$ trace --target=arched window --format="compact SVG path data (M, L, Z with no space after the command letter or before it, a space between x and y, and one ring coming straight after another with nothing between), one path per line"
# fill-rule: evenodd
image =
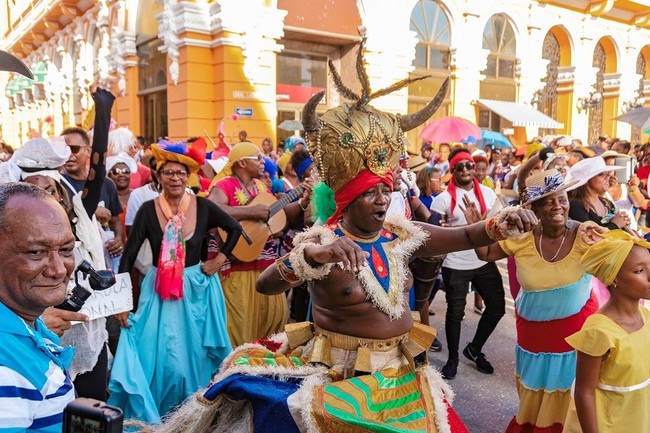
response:
M418 34L419 41L416 47L416 54L413 65L419 69L439 69L446 70L449 65L450 24L446 14L437 1L431 0L419 0L412 12L410 22L410 29Z
M490 18L485 27L483 34L482 48L490 50L487 62L487 66L483 73L486 77L497 78L514 79L516 67L516 39L514 30L508 17L503 14L496 14Z

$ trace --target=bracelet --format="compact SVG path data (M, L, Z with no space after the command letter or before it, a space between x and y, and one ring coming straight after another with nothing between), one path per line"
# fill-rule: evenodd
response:
M298 203L300 208L303 212L307 210L308 205L303 207L302 200L302 198L298 200Z
M519 208L518 207L510 206L503 209L496 215L486 221L485 228L486 233L489 238L495 241L499 241L509 239L516 239L521 237L525 234L522 233L516 228L503 231L499 227L501 223L505 221L509 213Z
M292 284L301 281L296 275L289 259L289 253L275 260L279 276L285 281Z
M306 260L304 256L304 250L309 246L318 246L318 244L311 242L302 242L289 253L289 261L296 277L302 280L308 281L321 279L327 276L330 272L333 265L332 263L322 264L316 267L310 265Z

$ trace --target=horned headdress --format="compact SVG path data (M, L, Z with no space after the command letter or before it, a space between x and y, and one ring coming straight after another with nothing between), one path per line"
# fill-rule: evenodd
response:
M435 113L443 101L447 92L449 77L445 80L434 98L421 110L415 113L402 116L380 111L367 104L372 100L403 88L416 81L430 77L428 76L402 80L386 88L373 92L370 87L370 81L366 71L363 54L365 43L365 37L360 44L356 62L357 76L361 85L360 95L345 85L331 60L329 62L331 76L340 95L351 101L328 110L320 118L316 113L316 108L325 91L315 94L304 106L302 117L303 126L307 136L309 149L315 159L321 180L336 193L366 168L376 175L383 177L399 163L399 157L407 152L404 132L413 129L422 124Z

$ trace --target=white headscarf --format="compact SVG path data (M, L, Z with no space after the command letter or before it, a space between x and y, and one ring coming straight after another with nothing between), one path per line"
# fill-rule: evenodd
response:
M106 169L108 173L116 164L121 163L125 164L129 169L131 173L137 172L138 169L136 161L125 152L121 152L114 156L108 156L106 163Z

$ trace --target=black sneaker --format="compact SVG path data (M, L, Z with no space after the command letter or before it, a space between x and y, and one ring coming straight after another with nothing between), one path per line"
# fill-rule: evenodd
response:
M440 352L442 349L442 343L436 338L435 338L430 347L429 350L436 352Z
M481 372L487 374L493 374L494 370L492 366L483 353L479 352L480 353L475 354L471 348L471 344L469 342L462 352L465 357L472 361L476 363L477 369Z
M442 374L443 379L450 380L454 379L457 373L458 363L459 365L459 360L457 359L449 359L441 371L441 376Z

